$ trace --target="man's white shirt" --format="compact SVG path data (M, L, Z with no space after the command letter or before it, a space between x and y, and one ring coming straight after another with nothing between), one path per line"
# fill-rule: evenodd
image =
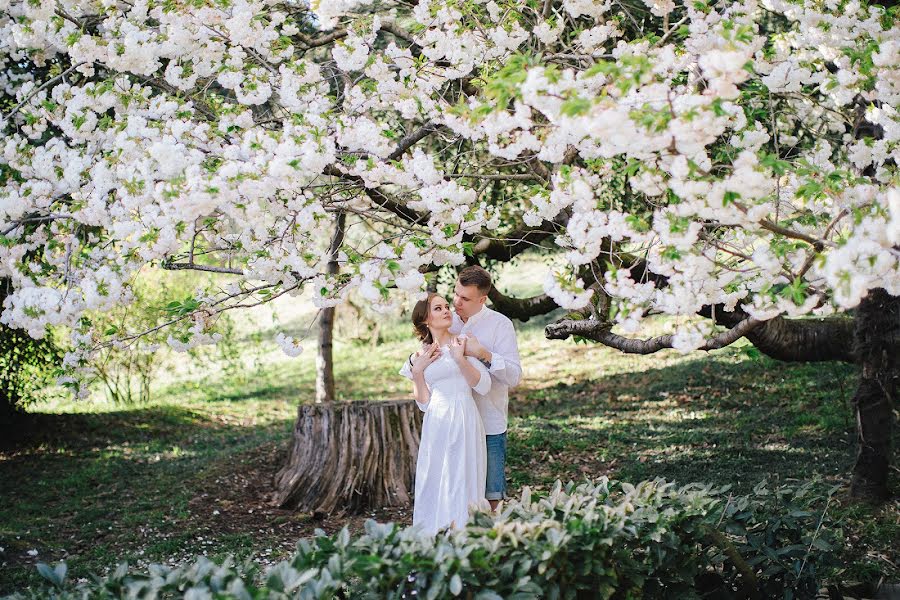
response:
M521 363L517 345L516 332L511 320L504 315L484 306L479 312L472 316L464 323L455 312L450 330L453 335L462 335L476 338L493 356L488 368L492 380L490 390L484 395L472 392L481 415L486 435L502 434L507 430L509 389L519 384L522 374Z
M491 378L491 388L485 395L472 392L482 420L486 435L496 435L504 433L507 429L508 417L508 390L520 382L522 373L515 329L509 318L485 306L465 322L454 312L450 334L474 337L492 354L492 361L487 365ZM400 370L401 375L412 380L412 372L408 361L404 361L404 365Z

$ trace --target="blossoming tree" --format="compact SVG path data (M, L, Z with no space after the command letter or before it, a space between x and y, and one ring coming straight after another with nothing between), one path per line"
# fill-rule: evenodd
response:
M897 160L900 156L900 35L896 9L850 1L600 0L313 0L311 4L273 0L0 0L0 235L0 275L9 287L0 321L40 338L50 325L71 327L71 349L64 362L76 379L103 345L133 343L148 332L96 331L85 314L130 301L129 282L147 264L228 274L227 285L172 302L158 328L177 351L215 340L215 315L311 288L318 307L335 306L355 288L377 308L388 309L423 290L427 271L468 261L507 260L536 245L554 252L543 295L524 300L491 293L497 308L522 319L562 306L575 312L547 328L548 337L582 336L629 352L710 350L747 337L767 354L785 360L845 360L863 365L856 402L862 436L853 489L878 497L887 491L891 406L896 394L900 224ZM673 315L673 334L641 340L642 319L651 314ZM299 353L300 341L281 334L277 340L289 355Z

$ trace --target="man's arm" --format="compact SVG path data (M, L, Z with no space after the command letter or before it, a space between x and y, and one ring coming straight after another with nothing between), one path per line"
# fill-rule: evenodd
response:
M500 325L495 340L495 347L490 351L476 338L470 338L476 343L467 345L467 350L471 350L471 355L485 363L493 377L510 387L515 387L520 382L522 373L515 329L510 321L504 320Z

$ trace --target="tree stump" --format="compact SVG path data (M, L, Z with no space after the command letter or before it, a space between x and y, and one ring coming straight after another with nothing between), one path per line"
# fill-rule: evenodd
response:
M288 460L275 477L274 503L281 507L314 513L353 513L375 508L409 505L413 497L415 468L423 416L413 400L316 404L300 406Z

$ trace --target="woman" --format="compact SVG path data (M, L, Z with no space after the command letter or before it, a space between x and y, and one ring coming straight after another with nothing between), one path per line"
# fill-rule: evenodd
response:
M446 526L461 528L468 521L469 504L485 504L486 453L484 428L471 390L484 394L490 389L491 379L487 369L476 359L465 356L466 339L453 337L449 332L453 317L448 302L439 295L432 293L413 308L412 316L415 332L425 346L422 351L409 359L400 373L412 380L417 404L425 413L417 461L413 523L432 535Z

